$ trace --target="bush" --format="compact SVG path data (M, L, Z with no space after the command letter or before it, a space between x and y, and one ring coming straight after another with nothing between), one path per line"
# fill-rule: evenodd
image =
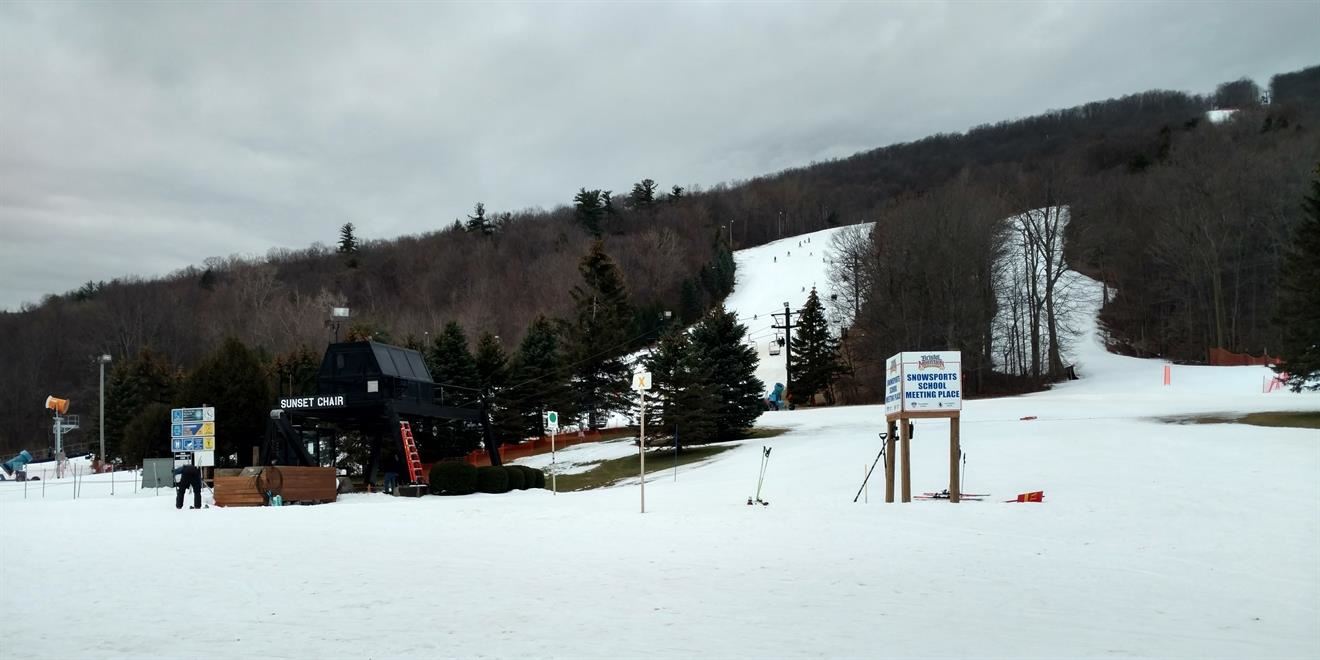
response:
M544 471L537 469L532 469L535 474L535 481L531 488L547 489L547 480Z
M431 469L429 480L430 490L433 494L448 495L466 495L476 492L478 481L478 468L462 461L448 461L435 464Z
M541 487L537 485L538 477L543 481L544 479L543 473L538 469L527 466L515 466L523 473L524 483L523 489L531 489Z
M526 480L527 476L521 466L511 465L513 466L505 466L508 478L509 486L509 490L525 490L527 487Z
M491 493L496 494L509 492L509 481L508 472L503 466L483 466L477 469L477 491L484 493Z

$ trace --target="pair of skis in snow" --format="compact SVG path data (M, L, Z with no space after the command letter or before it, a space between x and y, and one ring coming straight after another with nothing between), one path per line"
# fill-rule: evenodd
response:
M945 500L950 499L950 492L946 489L939 492L927 492L914 497L914 499L925 500ZM960 500L981 501L990 494L967 493L960 493Z
M761 493L768 465L768 459L771 451L770 447L763 446L762 450L760 467L755 497L749 496L747 500L747 505L760 504L764 506L768 506L769 502L761 498Z

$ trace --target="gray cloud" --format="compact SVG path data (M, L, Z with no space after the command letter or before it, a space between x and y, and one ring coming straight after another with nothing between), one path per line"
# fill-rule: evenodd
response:
M0 5L0 309L73 288L89 279L161 274L215 256L334 241L337 225L352 220L368 238L442 228L480 199L499 210L566 203L581 185L623 190L647 175L665 184L715 184L923 136L1152 88L1209 91L1217 83L1247 75L1265 85L1269 75L1317 63L1313 30L1320 22L1320 3L1085 3L1070 4L559 4L53 3Z

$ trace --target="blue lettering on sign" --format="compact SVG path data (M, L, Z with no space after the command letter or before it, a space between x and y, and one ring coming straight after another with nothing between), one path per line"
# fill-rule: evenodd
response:
M171 418L173 422L178 422L182 421L182 410L178 409L171 410Z

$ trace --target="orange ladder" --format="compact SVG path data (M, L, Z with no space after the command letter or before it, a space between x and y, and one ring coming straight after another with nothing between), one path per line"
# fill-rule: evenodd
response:
M405 460L411 484L420 484L425 483L422 467L413 434L408 421L401 421L400 426Z

